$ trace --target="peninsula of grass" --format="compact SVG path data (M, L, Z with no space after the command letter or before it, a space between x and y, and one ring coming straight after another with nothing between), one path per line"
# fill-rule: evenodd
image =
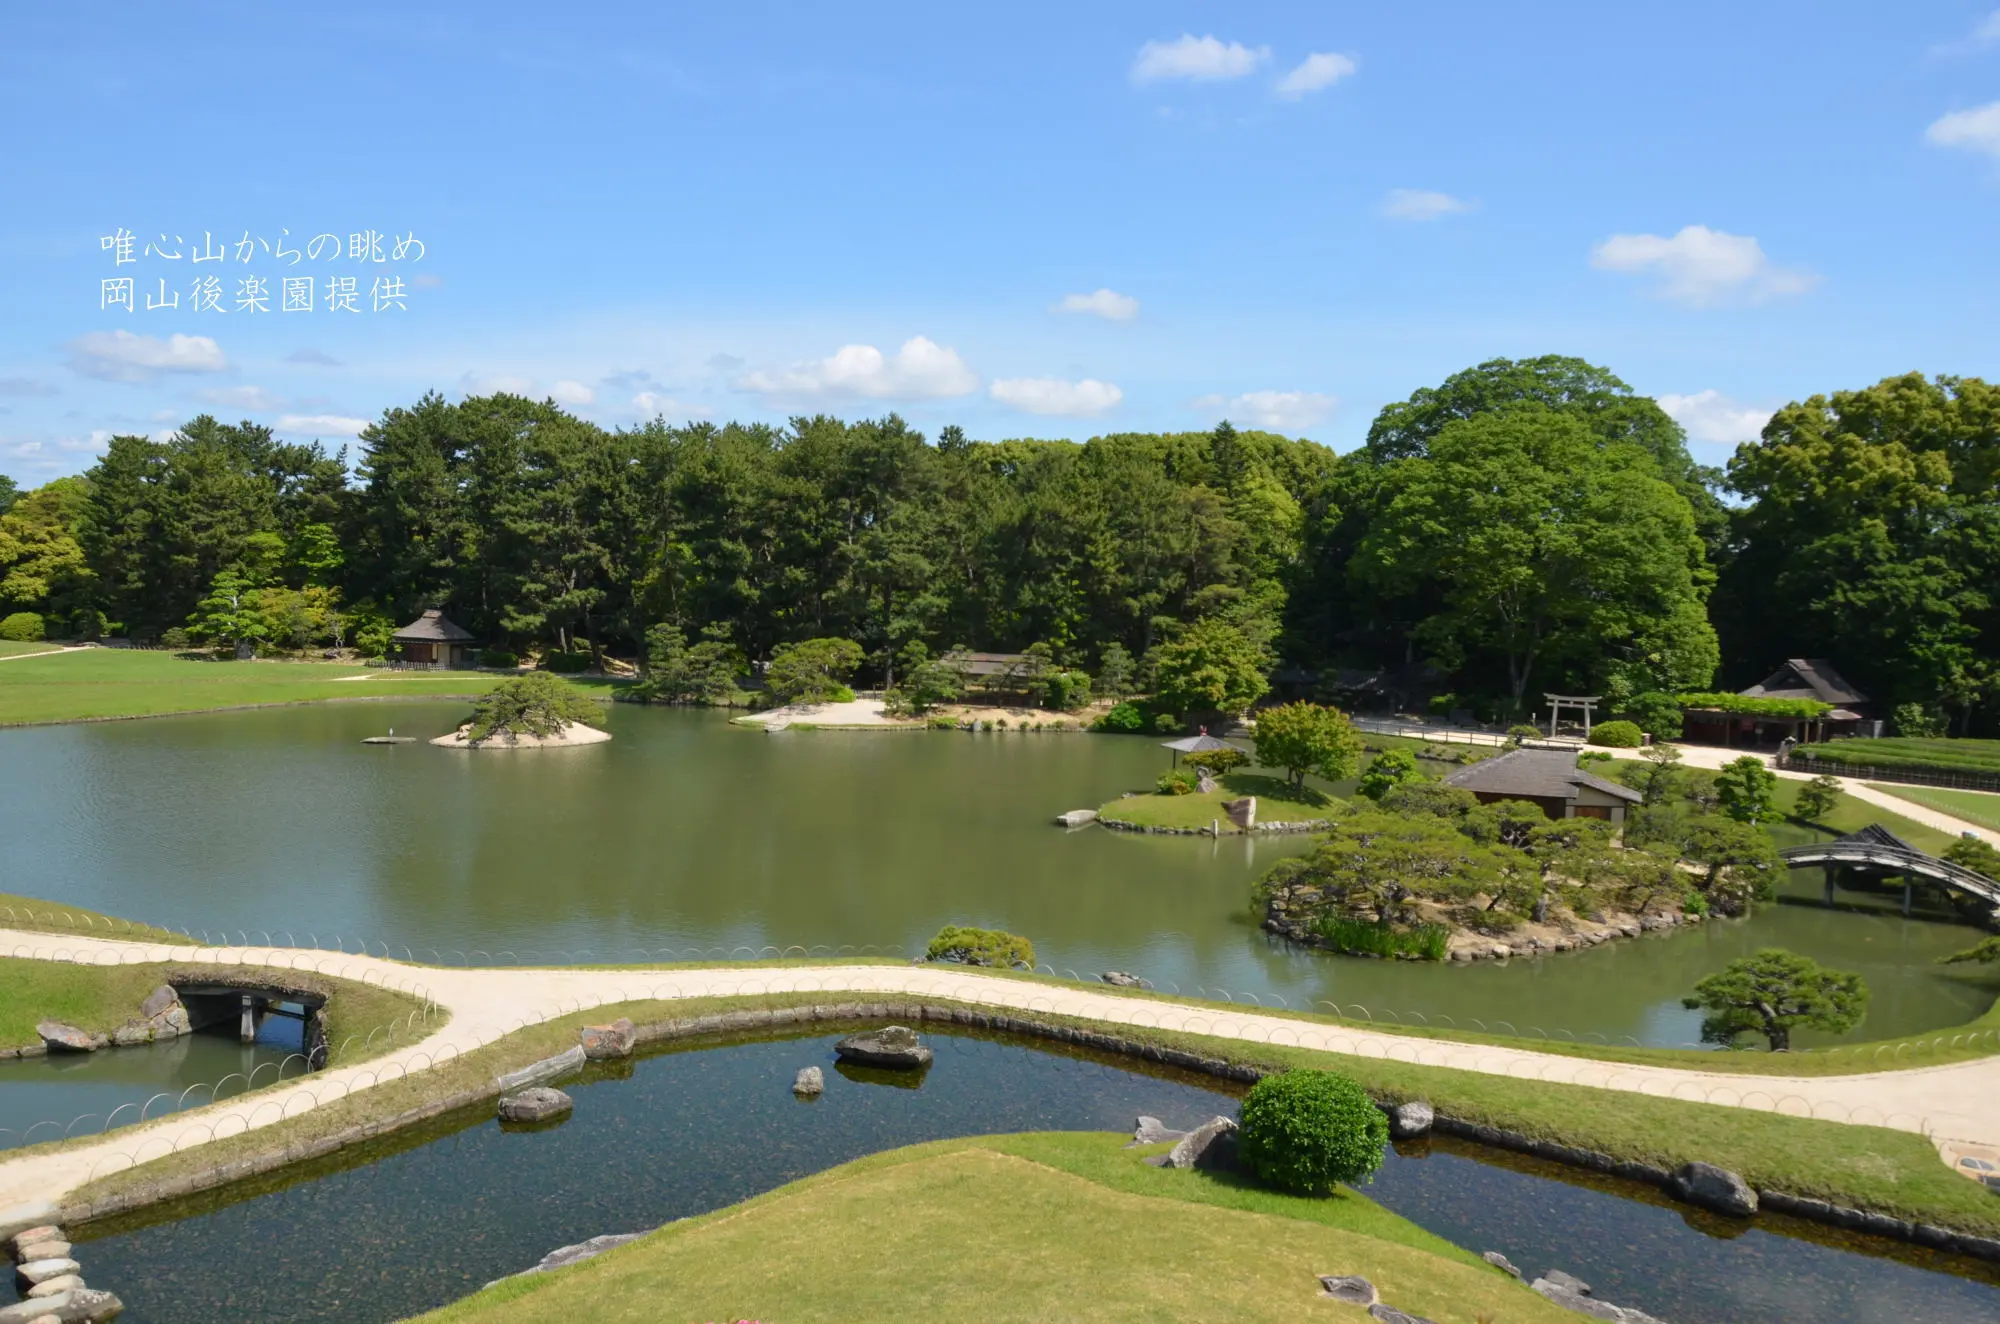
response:
M212 661L157 651L101 648L8 662L0 667L0 727L149 716L325 701L397 698L470 698L488 691L503 676L485 672L408 672L350 664L277 661Z
M1583 1086L1528 1080L1456 1069L1048 1014L1000 1011L928 997L926 1006L966 1009L978 1021L998 1015L1047 1027L1106 1032L1132 1044L1191 1052L1209 1060L1270 1071L1306 1066L1343 1071L1381 1101L1428 1100L1446 1117L1664 1169L1699 1159L1740 1173L1753 1185L1986 1236L2000 1235L2000 1200L1948 1170L1927 1138L1916 1133ZM521 1030L435 1067L380 1084L255 1131L236 1134L100 1177L66 1197L66 1208L104 1212L203 1190L310 1155L316 1142L350 1144L416 1125L494 1095L496 1076L573 1047L580 1027L624 1016L641 1026L681 1024L734 1011L828 1006L855 995L802 991L745 996L636 1001L593 1008ZM816 1023L754 1037L814 1037L882 1018ZM1143 1071L1141 1061L1051 1041L1049 1050ZM705 1036L704 1043L721 1044L754 1035L747 1029ZM889 1016L908 1022L906 1001L893 1001ZM1219 1078L1213 1088L1234 1093L1243 1087Z
M1311 787L1297 788L1280 776L1238 771L1219 778L1217 792L1172 795L1149 791L1113 800L1099 807L1100 820L1113 825L1138 829L1208 831L1213 823L1224 836L1241 832L1231 822L1222 804L1247 796L1256 796L1258 823L1324 820L1338 812L1343 801Z
M1923 787L1913 785L1870 782L1870 788L2000 833L2000 793Z
M937 1142L866 1157L658 1232L572 1269L511 1279L419 1319L444 1323L592 1320L777 1319L792 1324L975 1317L983 1321L1366 1318L1323 1299L1317 1274L1360 1274L1376 1284L1386 1302L1440 1322L1485 1319L1551 1324L1575 1318L1520 1283L1349 1191L1317 1201L1268 1193L1229 1178L1149 1166L1116 1135L1047 1133Z

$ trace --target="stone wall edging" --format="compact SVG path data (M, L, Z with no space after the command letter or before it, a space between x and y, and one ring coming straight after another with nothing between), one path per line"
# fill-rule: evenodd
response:
M634 1028L635 1045L822 1021L933 1021L1055 1040L1251 1085L1267 1074L1259 1068L1097 1031L956 1006L916 1002L850 1002L769 1009L749 1009L647 1024ZM288 1145L201 1171L179 1175L98 1200L65 1202L59 1222L74 1225L221 1186L403 1129L501 1094L497 1078L388 1117L362 1122L300 1145ZM1760 1187L1759 1204L1775 1212L1993 1262L2000 1262L2000 1240L1842 1206ZM1440 1114L1435 1115L1433 1129L1477 1142L1667 1189L1672 1175L1667 1169Z

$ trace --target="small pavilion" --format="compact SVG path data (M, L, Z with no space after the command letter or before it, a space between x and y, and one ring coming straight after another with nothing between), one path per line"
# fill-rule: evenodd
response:
M474 648L475 636L447 618L438 608L425 611L414 621L396 631L391 637L400 654L400 660L412 665L450 669L467 668L475 665Z
M1879 734L1881 723L1871 718L1871 699L1845 679L1827 659L1791 658L1760 682L1737 693L1748 700L1804 700L1827 706L1818 716L1781 716L1758 710L1756 702L1744 705L1746 712L1723 707L1686 710L1686 738L1696 742L1759 747L1787 742L1810 743L1835 737Z

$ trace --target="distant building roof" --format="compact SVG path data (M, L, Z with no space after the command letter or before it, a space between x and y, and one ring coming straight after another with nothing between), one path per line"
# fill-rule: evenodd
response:
M1029 661L1028 655L980 652L963 652L955 651L947 655L946 660L966 674L972 676L999 676L1021 667Z
M1563 750L1522 749L1463 767L1444 777L1443 782L1474 792L1505 797L1574 800L1584 786L1632 803L1642 802L1644 796L1628 787L1579 769L1574 753Z
M1866 704L1870 699L1844 679L1827 659L1789 659L1762 682L1739 692L1746 697L1817 700L1835 705Z
M398 642L434 642L459 643L473 641L475 636L443 616L441 610L431 609L423 612L418 619L396 631L391 638Z

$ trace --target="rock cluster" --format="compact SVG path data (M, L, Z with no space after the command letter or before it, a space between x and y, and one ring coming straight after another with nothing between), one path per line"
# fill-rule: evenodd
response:
M1641 933L1701 922L1698 917L1669 914L1617 917L1601 923L1581 919L1566 921L1564 930L1553 935L1529 933L1504 941L1464 930L1454 930L1448 959L1459 962L1539 956L1593 947L1617 939L1638 937ZM1319 931L1318 921L1326 908L1326 899L1317 885L1296 883L1277 889L1267 900L1263 928L1305 946L1328 948L1328 943ZM1405 952L1400 959L1421 959ZM1273 825L1266 825L1271 831L1285 825Z
M500 1098L497 1114L502 1121L522 1123L535 1123L547 1121L567 1114L573 1110L573 1100L564 1091L545 1086L534 1086Z
M35 1044L0 1049L0 1060L40 1056L50 1053L88 1053L110 1046L134 1046L177 1037L192 1032L188 1014L171 985L160 985L142 1002L138 1016L128 1020L109 1035L92 1032L52 1019L39 1022L36 1027L38 1040Z
M1379 1291L1369 1279L1357 1275L1318 1275L1324 1298L1345 1304L1366 1307L1370 1318L1381 1324L1434 1324L1429 1320L1397 1309L1381 1301Z
M921 1043L917 1034L906 1026L893 1025L851 1036L836 1043L835 1050L839 1060L857 1065L895 1069L914 1069L928 1066L932 1060L932 1051Z
M95 1324L115 1318L124 1308L116 1294L87 1287L63 1230L55 1225L43 1225L22 1230L10 1239L9 1246L23 1300L0 1309L0 1324Z
M1590 1285L1560 1270L1548 1270L1530 1284L1531 1288L1553 1303L1580 1314L1618 1324L1663 1324L1657 1318L1635 1308L1617 1306L1594 1297Z

